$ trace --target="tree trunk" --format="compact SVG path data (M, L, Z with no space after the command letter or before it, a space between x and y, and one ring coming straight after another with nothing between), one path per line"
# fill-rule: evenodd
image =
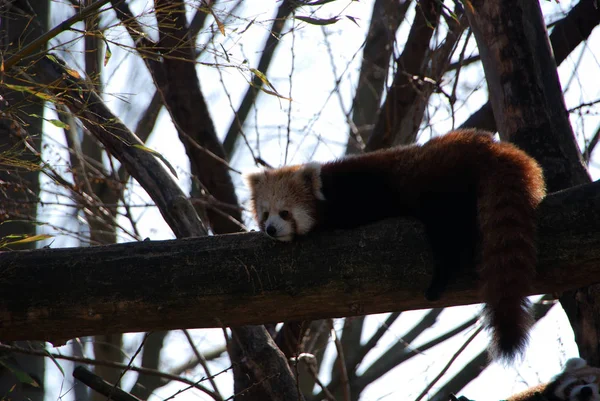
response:
M537 159L543 167L548 189L555 191L590 181L570 125L554 60L550 47L539 3L534 1L524 0L510 2L502 1L477 0L470 3L466 8L467 14L478 45L485 72L496 123L502 140L511 140ZM592 286L562 294L561 301L573 328L581 356L592 365L600 365L600 325L597 320L600 315L600 287Z
M24 169L16 169L12 171L0 169L0 221L12 219L16 221L0 225L0 238L10 235L34 235L36 231L36 211L39 194L39 172L34 167L28 171ZM23 144L27 141L37 150L41 149L43 119L32 115L42 116L44 112L44 103L33 96L18 92L2 90L0 102L0 110L11 113L26 123L22 126L14 120L6 119L0 120L0 152L6 152L12 149L17 152L23 152L17 157L34 165L39 163L39 155L33 153ZM5 60L19 50L21 46L36 38L46 31L48 23L49 0L36 0L28 2L20 0L5 2L0 8L0 52ZM15 399L30 399L34 401L44 401L44 358L15 354L1 358L7 365L0 366L0 394L6 394L13 385L17 386L9 395ZM7 369L8 364L13 368L25 372L38 383L39 387L32 386L17 380L15 374ZM44 343L16 343L20 346L40 349L44 348ZM4 83L19 85L18 81L2 71ZM35 242L15 247L20 249L35 248Z

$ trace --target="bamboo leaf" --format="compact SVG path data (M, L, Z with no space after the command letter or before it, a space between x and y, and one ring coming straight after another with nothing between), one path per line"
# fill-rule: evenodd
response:
M53 125L59 128L66 129L70 129L70 126L67 124L57 119L48 119L50 120L45 120L47 121Z
M257 69L253 68L250 68L250 71L261 80L264 84L268 86L275 92L277 92L275 88L270 82L266 76L266 75Z
M214 19L221 34L225 36L225 30L224 25L219 19L213 11L212 7L209 6L209 11L212 16Z
M13 373L16 377L19 382L25 384L38 388L41 386L29 375L29 374L24 371L10 365L0 360L0 364Z
M347 18L353 22L358 26L360 27L360 26L357 21L355 17L347 15L346 14L346 18Z
M16 85L4 83L1 85L5 87L15 91L24 92L29 93L38 97L44 100L56 103L56 99L50 95L43 92L41 92L32 87L21 85Z
M109 46L105 38L104 40L106 47L103 63L103 66L106 66L112 55L112 53Z
M277 97L285 100L292 101L292 99L288 97L286 97L274 91L269 91L271 90L265 89L264 87L260 89L267 94L273 95Z
M295 18L305 22L309 24L321 26L334 24L334 23L338 22L340 18L338 17L334 17L326 19L322 19L305 16L296 16Z
M9 240L0 244L0 248L9 246L10 245L14 245L34 242L43 240L48 239L54 237L52 235L44 234L39 234L37 235L31 235L33 236L25 235L9 235L4 237L3 240ZM10 240L13 238L20 238L13 241Z

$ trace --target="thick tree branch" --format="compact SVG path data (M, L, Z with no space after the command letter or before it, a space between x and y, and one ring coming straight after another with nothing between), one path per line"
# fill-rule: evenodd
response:
M431 267L430 251L419 222L403 219L392 219L358 229L323 233L289 244L275 243L259 233L253 233L168 241L146 242L84 248L5 252L0 255L0 340L33 339L55 340L103 333L147 331L193 327L218 327L315 318L347 316L473 303L480 302L474 274L467 272L458 276L440 302L427 302L422 295L429 282ZM549 196L541 206L539 221L539 275L534 293L553 293L600 281L600 233L600 207L600 181ZM29 288L25 297L22 288Z
M582 0L570 10L566 16L555 24L549 38L556 64L560 65L566 58L579 44L587 39L593 30L600 22L600 10L595 6L594 1ZM463 123L462 128L471 128L473 127L488 130L493 132L497 131L496 123L492 109L491 103L489 101L473 114Z
M423 72L426 56L429 51L429 44L435 28L438 23L440 14L439 5L436 1L424 0L418 3L415 17L408 36L405 47L397 62L397 70L391 87L388 91L386 99L380 110L377 122L365 149L370 151L388 147L395 143L400 130L402 120L409 112L413 103L419 94L421 85L418 78L423 76Z
M94 91L86 87L82 81L74 76L75 72L47 57L42 57L30 67L37 82L54 95L54 100L62 102L76 115L80 118L83 124L105 147L113 155L126 167L128 171L144 188L155 202L167 222L177 237L197 236L206 234L196 213L191 204L157 159L147 151L135 146L142 145L141 141L116 117L110 111Z
M365 40L361 67L352 107L353 112L352 117L354 125L350 130L346 151L347 154L361 153L375 123L390 64L390 58L393 51L396 32L412 2L406 1L399 4L394 0L376 0L374 4L369 29ZM358 132L353 132L354 127Z
M590 181L584 166L569 122L556 68L540 8L538 3L526 0L513 3L481 1L472 1L472 7L465 8L481 57L489 90L492 107L500 136L503 140L512 141L537 159L543 167L547 186L551 192Z
M185 7L183 2L178 0L155 0L156 15L158 23L160 40L158 46L165 54L161 64L163 79L153 76L164 99L164 103L172 118L190 161L191 173L199 179L200 187L193 181L194 192L198 194L204 189L218 200L227 204L237 206L238 202L231 177L230 177L225 153L215 130L214 125L201 89L195 66L195 49L191 33L187 26ZM240 225L235 223L241 221L240 209L228 209L226 215L209 208L206 212L212 230L217 233L240 232ZM156 74L151 68L151 74Z

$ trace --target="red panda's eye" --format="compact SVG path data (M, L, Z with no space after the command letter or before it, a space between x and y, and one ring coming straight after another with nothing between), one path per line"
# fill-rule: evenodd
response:
M283 219L287 219L289 216L290 215L288 211L286 210L284 210L279 212L279 216Z
M264 212L262 218L263 216L263 220L267 220L269 216L269 212Z

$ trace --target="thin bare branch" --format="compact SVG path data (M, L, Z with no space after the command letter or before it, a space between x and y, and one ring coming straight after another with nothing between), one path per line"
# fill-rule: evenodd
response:
M263 81L259 77L255 75L245 94L238 110L235 114L231 124L224 139L223 146L226 153L230 158L234 150L234 147L242 127L263 85ZM274 19L257 68L261 73L266 74L278 44L284 26L287 19L296 7L297 2L293 0L283 0L278 8L276 17Z
M67 360L84 364L99 366L98 365L107 366L118 369L128 369L139 373L161 377L170 380L181 382L203 392L211 397L216 401L223 401L218 396L203 386L199 384L208 378L203 378L197 381L193 381L179 376L173 375L157 370L134 366L130 366L126 364L109 361L103 361L89 358L85 358L62 355L57 353L52 353L45 350L40 351L36 350L0 344L0 350L8 351L17 353L42 357L50 357L59 360ZM215 377L230 370L230 367L216 374Z
M55 37L62 32L67 30L74 24L87 18L95 13L100 12L99 9L110 2L110 0L98 0L71 17L61 23L35 40L26 45L4 62L3 71L7 71L38 50L43 46L51 39ZM124 2L124 0L116 0L120 2Z

